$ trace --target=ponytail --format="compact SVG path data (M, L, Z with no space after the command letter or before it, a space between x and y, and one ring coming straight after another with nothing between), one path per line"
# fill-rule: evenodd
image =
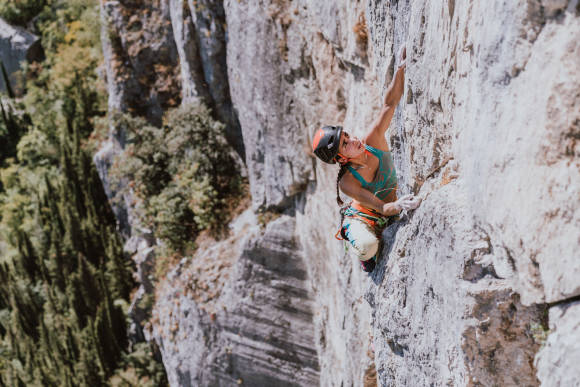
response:
M341 207L345 204L344 203L340 197L339 188L339 183L342 178L346 172L348 163L343 163L345 164L340 164L340 168L338 173L336 187L337 197L336 197L338 205Z

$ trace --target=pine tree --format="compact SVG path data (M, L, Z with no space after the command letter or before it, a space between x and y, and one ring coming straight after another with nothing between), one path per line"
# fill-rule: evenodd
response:
M18 247L21 259L18 261L19 267L17 268L22 274L20 275L27 276L33 284L40 274L40 268L38 264L38 258L35 251L33 246L27 234L21 231L17 231L16 234L17 235Z
M41 102L32 109L42 113L32 119L26 114L15 113L23 109L12 101L0 100L0 168L23 169L37 186L11 180L6 190L0 180L0 210L10 208L9 218L0 212L1 231L7 231L2 242L9 245L10 253L0 261L0 367L0 386L56 385L69 386L106 386L112 375L125 365L123 361L128 350L126 314L119 305L125 304L135 284L131 275L132 263L123 253L123 242L116 229L116 222L90 154L83 148L83 143L94 129L92 123L95 116L104 114L99 108L99 97L87 75L76 74L52 89L49 76L38 81L51 91L45 95L34 95ZM16 151L19 140L33 127L42 132L51 146L50 163L41 164L38 160L18 160ZM12 199L11 195L25 201L26 206L3 206ZM159 367L153 367L160 385L167 382L159 375ZM66 13L67 3L58 1L62 11ZM149 376L148 364L144 363L142 373Z
M134 284L131 274L131 267L123 252L121 240L115 229L115 221L94 165L80 145L82 134L88 130L90 108L85 103L78 103L78 85L74 85L73 90L63 109L67 124L60 132L60 163L61 177L55 180L44 174L44 184L36 192L39 225L38 230L26 231L19 228L11 230L17 253L12 265L1 264L0 276L8 285L0 285L0 304L11 309L10 326L0 328L4 341L8 343L18 366L2 377L3 382L11 384L29 384L104 385L117 368L128 345L125 313L113 301L117 298L127 299ZM33 245L31 232L38 233L34 237L38 246Z

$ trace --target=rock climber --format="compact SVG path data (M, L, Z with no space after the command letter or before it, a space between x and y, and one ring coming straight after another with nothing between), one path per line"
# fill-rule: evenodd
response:
M338 162L340 166L337 179L337 203L341 207L342 222L339 234L350 243L362 265L363 271L372 272L375 267L381 232L386 226L394 221L401 212L416 209L422 200L410 194L397 199L397 178L392 155L386 140L385 135L404 90L404 79L406 64L406 50L403 46L399 53L399 65L394 77L387 90L380 113L362 140L349 134L340 126L325 126L317 130L313 138L313 151L318 158L327 163L333 164ZM348 205L344 205L339 193L339 186L341 191L353 199Z

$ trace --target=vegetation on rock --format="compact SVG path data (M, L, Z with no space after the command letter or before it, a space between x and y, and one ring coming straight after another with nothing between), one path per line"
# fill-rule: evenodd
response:
M37 15L39 14L47 3L47 0L5 0L0 3L0 17L12 24L24 26L29 22Z
M163 246L158 250L160 262L170 256L181 256L195 249L194 240L203 229L218 235L222 233L235 205L239 202L242 191L242 182L233 151L223 136L224 125L214 120L208 108L199 102L168 111L161 127L152 126L143 119L119 114L114 117L115 127L126 135L127 145L123 153L116 159L111 171L112 180L120 195L130 190L135 194L137 213L141 214L141 222L152 230Z

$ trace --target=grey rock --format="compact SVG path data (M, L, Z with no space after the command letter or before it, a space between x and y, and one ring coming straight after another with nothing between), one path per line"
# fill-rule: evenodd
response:
M182 84L182 93L183 103L188 103L195 99L201 98L202 100L211 101L211 98L203 72L203 67L200 55L200 50L195 28L186 0L170 0L169 5L172 27L177 48L180 60L180 65Z
M498 278L491 261L463 259L480 256L482 248L487 242L485 236L474 234L470 219L459 211L451 212L457 203L450 203L447 198L454 196L458 187L449 185L438 192L434 192L409 219L384 231L385 248L368 289L366 296L373 310L373 337L379 385L418 385L441 384L464 385L474 384L491 385L537 385L534 368L530 365L539 346L528 334L529 322L541 319L542 309L536 306L528 307L522 305L517 294L510 287L510 281Z
M304 122L301 118L302 103L293 91L304 76L307 79L315 77L305 57L305 71L292 75L290 63L290 45L302 46L305 38L290 36L288 30L293 27L284 7L276 2L266 1L256 4L234 1L224 1L224 6L228 29L227 52L227 61L231 95L242 129L254 209L286 208L292 205L294 196L304 191L312 170L311 161L304 157L304 149L308 140L300 130ZM300 60L302 52L298 55L295 59Z
M218 119L226 125L225 137L244 161L245 159L245 151L241 128L231 100L226 57L227 27L223 5L223 1L209 0L188 0L190 14L196 34L195 38L199 47L199 61L203 71L203 84L197 86L210 94L211 98L205 102L212 108Z
M101 36L105 61L109 100L109 109L121 111L143 116L156 125L160 124L163 111L168 108L178 106L181 100L181 93L179 57L172 31L168 0L153 4L144 4L132 2L108 1L101 2L101 21L102 25Z
M30 62L44 60L44 54L39 37L31 33L20 27L10 25L4 20L0 18L0 57L8 75L11 85L15 92L19 92L23 85L23 78L17 78L16 72L21 69L21 65L24 60ZM6 91L6 86L3 78L0 76L0 91Z
M118 230L125 240L124 251L129 258L134 262L137 269L133 274L139 286L132 299L128 312L130 321L129 332L129 338L133 343L145 341L146 337L143 327L149 319L153 303L154 288L151 277L154 273L155 259L154 248L155 242L154 235L139 222L139 218L136 213L137 209L132 206L133 198L133 192L123 193L117 192L110 182L109 171L116 156L122 152L123 142L122 134L112 128L109 137L101 145L96 154L92 158L117 221Z
M216 118L226 125L225 134L226 138L241 158L245 159L244 146L240 126L230 98L226 62L226 22L222 2L218 1L203 1L169 0L169 6L174 36L180 60L183 102L187 103L193 99L200 99L212 109Z
M131 236L131 228L128 203L130 203L130 197L124 197L124 203L114 199L118 193L111 185L109 177L109 171L114 161L115 157L122 152L121 146L118 141L115 141L114 137L110 136L107 140L100 144L99 150L93 155L93 160L107 196L108 197L115 215L120 233L127 239Z
M534 363L538 370L537 374L542 386L574 386L580 384L580 372L577 365L580 360L580 347L577 338L580 333L580 301L573 301L575 302L566 303L550 308L549 317L549 334L545 343L541 350L537 353Z
M221 11L209 2L189 2L191 23L185 13L170 11L177 56L189 64L174 68L192 75L187 87L193 99L200 67L194 50L199 49L204 79L212 79L212 65L223 58L222 35L227 43L228 84L243 134L253 209L286 209L289 214L268 225L263 234L251 226L236 228L230 239L201 248L192 260L181 264L159 287L153 318L144 336L159 342L172 385L231 385L240 382L251 385L363 385L375 370L379 385L552 385L577 380L569 361L575 361L577 337L576 302L563 315L564 306L580 294L579 273L580 187L578 142L580 29L578 1L518 1L498 3L441 1L425 3L420 1L316 2L303 0L290 2L226 0L223 4L227 29L220 30ZM355 135L363 135L375 116L398 60L394 54L405 43L407 48L406 90L387 135L397 166L400 194L413 192L423 197L423 205L383 234L384 247L376 272L368 277L334 237L339 219L334 201L337 169L314 160L308 142L317 126L328 123L341 124ZM548 344L536 355L540 347L530 328L544 321L545 302L551 304ZM130 78L112 87L114 107L129 100ZM354 30L363 17L367 21L368 45L364 47ZM224 80L216 80L216 89L206 88L209 96L223 96ZM107 2L112 20L122 20L117 2ZM207 39L189 42L195 28L197 38L208 30ZM177 0L170 7L184 7Z
M283 386L316 385L318 381L318 361L312 328L313 306L303 259L298 252L293 232L295 226L294 218L283 216L268 225L262 235L237 242L246 245L230 271L222 271L221 275L230 275L230 279L215 304L215 310L205 310L209 306L197 303L179 283L179 278L191 278L187 266L182 266L169 276L175 282L162 291L154 312L161 322L153 334L161 349L171 385L191 386L196 385L227 386L241 382L246 385L264 386L269 385ZM221 243L228 247L232 242L227 240ZM217 262L213 256L206 263Z

